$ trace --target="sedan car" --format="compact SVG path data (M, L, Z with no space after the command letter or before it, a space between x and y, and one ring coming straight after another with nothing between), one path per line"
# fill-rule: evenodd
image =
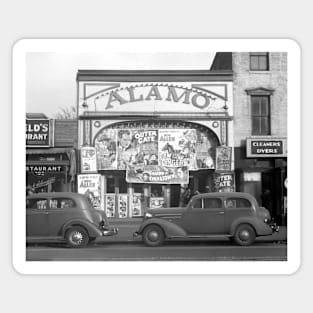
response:
M118 232L117 228L110 228L104 211L94 209L90 200L85 196L80 194L68 192L56 192L52 193L44 193L32 194L26 198L26 242L65 242L71 247L82 247L94 241L97 237L114 235Z
M200 194L192 197L187 206L188 207L151 209L147 211L140 227L138 231L134 233L134 237L141 235L145 243L149 246L160 246L165 240L186 239L223 238L227 237L231 239L239 245L251 245L257 236L263 236L270 235L275 231L279 231L279 227L272 223L269 211L265 208L259 206L255 198L251 194L236 192L219 192Z

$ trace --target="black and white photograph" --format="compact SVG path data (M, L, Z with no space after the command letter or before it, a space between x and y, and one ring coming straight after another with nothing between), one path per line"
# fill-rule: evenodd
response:
M209 40L80 40L26 40L16 43L14 65L16 76L14 93L25 105L25 111L19 112L19 125L15 124L17 137L24 147L16 158L22 162L15 174L20 182L14 193L20 206L18 215L14 214L20 228L13 231L25 234L14 243L16 267L27 273L110 273L110 268L116 273L280 273L291 273L299 264L298 226L299 212L289 206L298 198L297 177L293 172L290 161L295 151L298 130L292 135L287 127L291 101L299 101L297 91L292 89L298 62L298 47L290 40L267 40L223 41L222 45ZM186 42L195 48L183 49ZM79 270L77 264L84 264Z

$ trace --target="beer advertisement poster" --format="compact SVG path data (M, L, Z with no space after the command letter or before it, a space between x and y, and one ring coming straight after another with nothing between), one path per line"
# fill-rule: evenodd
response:
M86 195L89 199L93 205L94 208L100 210L101 208L101 175L99 174L81 174L77 176L78 189L78 193L81 194Z
M93 147L82 147L81 150L81 172L84 173L97 172L97 168L96 149Z

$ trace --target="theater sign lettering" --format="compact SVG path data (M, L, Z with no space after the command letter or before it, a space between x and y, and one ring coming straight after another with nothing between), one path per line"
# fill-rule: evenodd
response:
M101 112L105 113L116 112L152 112L181 112L186 113L190 112L207 113L227 113L232 115L231 82L215 83L204 83L202 84L165 82L159 83L155 82L137 83L117 83L89 83L80 82L79 95L79 115L83 115L88 112Z

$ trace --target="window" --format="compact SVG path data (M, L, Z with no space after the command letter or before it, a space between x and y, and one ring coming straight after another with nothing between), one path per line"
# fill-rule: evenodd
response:
M261 96L257 95L253 95L251 96L251 100L252 110L251 108L252 116L252 135L270 135L270 97L267 95Z
M75 204L73 200L72 199L64 198L60 198L56 199L51 199L50 202L50 208L53 209L62 209L71 208L75 207Z
M253 71L268 71L269 69L269 54L266 52L258 52L254 53L250 53L250 70Z
M225 201L225 206L227 209L238 208L247 208L251 207L251 204L249 200L242 198L230 198Z
M220 199L216 198L204 198L204 208L207 209L220 208L222 207L222 203Z
M48 201L45 199L41 199L35 198L37 199L28 199L27 202L27 209L35 209L44 210L48 208Z
M193 200L192 207L195 208L202 208L202 199L198 199L200 198Z

